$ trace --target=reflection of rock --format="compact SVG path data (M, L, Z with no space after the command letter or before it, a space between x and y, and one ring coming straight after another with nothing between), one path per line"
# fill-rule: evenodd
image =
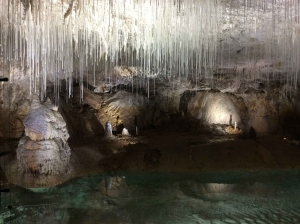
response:
M100 190L101 194L113 198L125 197L130 195L130 191L128 186L125 181L125 179L126 178L117 176L113 177L107 176L109 177L104 178L100 183Z
M160 151L161 150L156 149L153 149L149 150L145 153L144 158L144 162L146 167L149 168L155 168L159 166L160 165L160 161L159 160L162 155Z
M47 178L52 179L52 175L66 174L68 170L71 152L67 142L69 135L66 128L66 124L59 112L49 109L49 102L47 102L47 106L41 104L37 95L34 95L32 101L30 110L27 116L24 120L25 132L25 136L20 139L18 147L16 151L19 167L24 174L27 173L35 175L36 178L43 176L45 184L47 186Z
M210 200L208 201L216 200L218 201L223 199L224 195L224 193L229 193L235 190L236 186L235 184L212 183L201 183L193 181L187 181L180 184L180 190L186 195L190 197L193 197L198 198L204 200Z
M65 224L69 223L70 216L68 210L67 212L67 208L62 208L53 204L40 204L37 210L36 206L25 206L27 205L22 206L20 202L20 204L13 207L14 209L10 210L10 211L9 215L7 215L3 212L0 219L2 224L3 223L22 223L27 224L32 223L36 223L51 224L56 223ZM28 197L28 193L23 196Z

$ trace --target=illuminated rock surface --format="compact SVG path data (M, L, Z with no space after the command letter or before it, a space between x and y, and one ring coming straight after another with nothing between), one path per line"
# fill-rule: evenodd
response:
M234 104L231 100L226 94L220 93L200 92L190 101L189 106L189 113L194 117L201 120L205 123L210 124L223 124L234 125L234 123L240 124L241 120L238 108Z
M122 132L122 136L130 136L130 132L129 134L128 129L124 128L123 128Z
M57 138L61 139L65 144L69 136L66 128L66 124L63 118L60 113L54 110L52 104L48 102L45 106L41 104L38 96L33 94L33 98L31 104L31 108L28 114L24 120L25 131L25 135L29 137L32 141L36 141L47 140Z
M48 100L47 106L41 105L38 95L33 95L30 111L24 120L25 132L25 136L20 140L18 148L16 151L20 167L23 172L38 175L57 175L62 173L66 173L69 171L70 151L67 141L69 135L66 128L66 124L59 112L50 109L47 107L52 107Z
M16 172L14 176L10 176L10 181L16 184L28 187L46 187L58 184L68 179L70 175L70 161L71 151L67 141L69 137L65 121L57 110L49 100L43 105L40 101L38 95L33 95L32 98L31 107L28 114L24 120L25 132L25 136L20 139L18 147L16 150L16 160L9 165Z
M110 121L106 122L105 127L105 138L110 139L110 138L114 138L115 137L112 132L112 126L110 122L108 122Z

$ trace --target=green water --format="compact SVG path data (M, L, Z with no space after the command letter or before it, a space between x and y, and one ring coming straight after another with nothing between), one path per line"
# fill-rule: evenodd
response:
M300 223L300 170L288 170L286 171L267 171L212 173L205 174L201 173L119 173L118 176L124 176L121 187L108 189L103 191L103 180L105 175L90 176L72 180L54 188L46 189L37 193L30 190L15 186L6 186L11 188L11 193L1 193L1 206L0 223L20 223L24 224L35 223L68 223L72 224L91 223L102 223L107 224L124 223L140 224L209 223ZM8 209L7 205L12 205L12 209ZM107 195L108 191L115 194Z

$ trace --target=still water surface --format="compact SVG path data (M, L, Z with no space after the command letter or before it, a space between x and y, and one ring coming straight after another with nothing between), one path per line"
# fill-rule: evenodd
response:
M119 178L100 175L84 177L70 181L53 188L36 192L16 186L9 186L12 193L2 193L1 204L0 223L19 223L23 224L40 223L60 223L81 224L85 223L122 224L154 224L225 223L300 223L300 170L287 170L285 171L263 171L210 173L206 174L198 173L118 173ZM12 209L8 210L7 205L12 205Z

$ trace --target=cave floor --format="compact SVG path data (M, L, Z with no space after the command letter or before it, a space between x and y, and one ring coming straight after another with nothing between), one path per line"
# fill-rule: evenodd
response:
M152 129L143 131L140 136L126 137L119 136L112 140L108 140L98 139L93 142L82 144L70 144L74 151L74 159L79 158L84 158L82 170L86 169L93 173L93 171L99 172L138 171L173 172L198 172L233 171L242 170L247 171L269 169L283 169L300 168L300 147L292 144L284 140L282 136L274 135L263 135L259 136L254 140L247 139L232 135L221 136L200 134L196 133L170 131L167 132L159 130Z
M69 144L71 148L71 160L70 169L67 175L62 177L62 182L76 177L92 175L102 173L114 174L120 172L128 171L141 172L212 172L235 171L247 171L273 169L291 169L300 168L300 147L289 143L283 139L283 136L275 135L262 135L253 140L233 135L223 135L201 134L194 132L184 132L160 129L149 129L140 131L140 136L135 136L125 137L118 135L113 139L106 139L102 137L94 138L92 140L83 142L70 140ZM9 179L15 184L19 184L26 187L37 187L32 185L32 180L36 180L36 176L28 177L21 177L17 175L16 155L14 152L17 145L17 140L4 141L3 139L0 148L1 152L6 151L8 147L13 148L13 153L5 155L1 158L2 167ZM59 184L59 177L52 180L51 185ZM44 179L42 184L46 184ZM20 180L24 182L19 183Z

